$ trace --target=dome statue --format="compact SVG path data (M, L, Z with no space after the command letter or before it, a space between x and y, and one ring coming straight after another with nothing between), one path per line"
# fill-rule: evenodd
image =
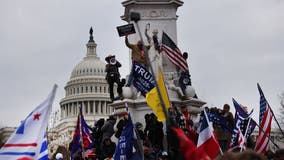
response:
M109 90L108 84L105 78L106 73L105 68L106 63L100 59L97 55L96 48L97 45L94 40L93 35L93 29L91 28L89 32L89 39L86 45L87 49L86 55L72 70L70 78L64 87L65 91L65 95L60 101L60 109L61 113L60 120L58 124L54 129L61 135L72 135L74 130L79 112L79 107L82 107L82 111L84 115L86 121L88 125L92 126L95 120L102 118L106 118L114 112L114 109L108 105L110 101L108 90ZM67 138L67 145L70 141L72 136Z

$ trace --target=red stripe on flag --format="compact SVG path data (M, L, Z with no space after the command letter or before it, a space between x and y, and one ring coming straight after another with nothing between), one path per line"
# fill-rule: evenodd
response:
M171 62L175 64L178 67L184 71L188 71L188 67L187 63L183 57L182 54L178 48L177 48L174 50L167 46L163 44L162 46L162 50L165 51L169 58Z
M194 145L192 141L187 138L182 129L178 128L172 127L172 129L177 135L178 140L179 138L179 143L180 149L183 155L185 160L211 160L211 159L202 148L198 148Z
M213 159L216 158L216 157L220 151L218 143L217 144L213 137L212 135L211 137L198 147L198 149L201 149L205 151L209 157Z
M272 114L268 106L267 109L262 120L260 127L265 132L263 133L260 129L257 139L255 149L256 152L264 154L268 151L267 150L269 142L269 138L268 137L266 137L270 135L271 127L272 118Z
M37 145L37 143L27 143L25 144L6 144L2 147L31 147L29 146L33 147L36 147Z
M179 67L184 70L188 70L188 67L186 62L182 56L181 51L180 53L179 49L172 50L172 49L164 45L163 44L162 48L167 54L173 63Z
M27 157L23 157L18 159L16 160L34 160L31 158Z

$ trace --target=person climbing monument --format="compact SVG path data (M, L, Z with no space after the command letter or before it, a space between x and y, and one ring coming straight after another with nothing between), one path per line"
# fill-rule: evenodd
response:
M109 88L110 98L113 103L114 99L114 95L113 91L114 83L116 83L118 87L117 90L117 91L119 95L123 94L118 92L122 92L121 86L120 83L120 77L119 68L122 66L120 62L116 60L115 55L110 55L106 57L105 60L107 63L105 67L105 72L107 73L106 75L106 79L109 85Z

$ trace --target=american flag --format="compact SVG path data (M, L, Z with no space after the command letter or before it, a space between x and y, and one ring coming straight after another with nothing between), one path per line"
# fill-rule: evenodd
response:
M264 154L266 153L268 148L269 140L268 136L270 135L272 118L272 113L265 98L261 88L260 87L258 83L257 85L260 95L260 127L259 134L256 141L255 150L256 152Z
M187 72L189 70L188 67L186 60L184 59L182 54L178 47L176 45L170 37L164 32L163 31L162 37L162 41L161 50L165 52L167 55L170 61L174 64L180 69Z
M260 112L259 119L259 123L260 125L263 118L264 114L266 110L267 102L263 93L262 89L261 89L259 84L257 84L258 89L260 96Z
M222 128L225 132L227 132L231 133L232 131L231 127L230 129L227 123L227 118L220 115L221 114L215 113L208 113L209 122L210 120L213 124L213 126L217 126Z

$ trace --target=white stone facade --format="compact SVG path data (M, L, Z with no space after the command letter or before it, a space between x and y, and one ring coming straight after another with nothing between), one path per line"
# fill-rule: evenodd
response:
M150 25L149 33L153 33L153 30L158 30L158 39L161 40L162 34L163 32L167 33L177 45L177 27L176 22L178 18L178 15L176 15L177 10L179 6L182 6L183 2L178 0L156 0L152 1L144 0L128 0L121 3L125 8L124 15L120 17L129 23L135 23L131 21L129 16L131 12L136 12L140 14L141 20L137 23L141 31L142 37L146 45L146 38L144 32L146 25ZM162 69L166 80L168 75L172 75L175 71L175 67L168 59L166 55L162 55L163 63ZM138 32L137 34L129 35L130 42L135 43L140 39ZM136 33L138 29L135 24Z
M158 31L158 41L161 42L162 34L164 32L170 36L173 41L177 44L177 27L176 22L178 18L176 14L178 7L182 6L183 2L179 0L127 0L121 3L125 8L124 15L120 17L128 23L136 23L130 19L130 13L135 12L140 14L140 19L135 26L136 34L129 35L129 42L133 44L140 40L139 29L142 37L142 40L147 46L148 44L147 38L144 33L146 27L148 24L149 29L148 33L151 38L153 31ZM166 54L160 52L161 58L161 67L163 75L170 101L173 105L177 106L177 108L186 106L195 119L200 112L200 108L205 102L199 100L192 97L190 97L190 100L186 100L182 101L179 96L176 90L170 88L180 88L174 84L174 80L178 79L178 74L176 68L173 63L169 61ZM147 113L152 113L152 111L146 102L144 97L141 96L136 99L125 99L122 101L117 101L109 105L115 108L115 113L119 114L120 113L125 111L125 104L127 103L129 110L132 115L134 122L138 122L145 123L144 116ZM148 53L150 60L154 58L152 54L156 54L150 49ZM151 61L150 61L152 66L158 66ZM130 67L132 66L130 58ZM131 54L131 49L128 53ZM136 93L133 90L132 93Z
M51 151L51 155L55 152L57 147L60 145L68 148L69 144L71 141L76 124L80 105L82 108L83 114L86 121L92 127L95 121L101 118L106 118L113 113L114 109L107 104L110 102L109 94L108 90L109 90L107 81L105 79L105 67L106 63L100 59L97 55L96 50L97 45L93 39L92 33L90 30L90 39L87 44L87 53L83 60L76 65L71 74L70 80L67 83L65 87L65 97L61 99L60 104L60 120L57 126L49 130L49 150Z

